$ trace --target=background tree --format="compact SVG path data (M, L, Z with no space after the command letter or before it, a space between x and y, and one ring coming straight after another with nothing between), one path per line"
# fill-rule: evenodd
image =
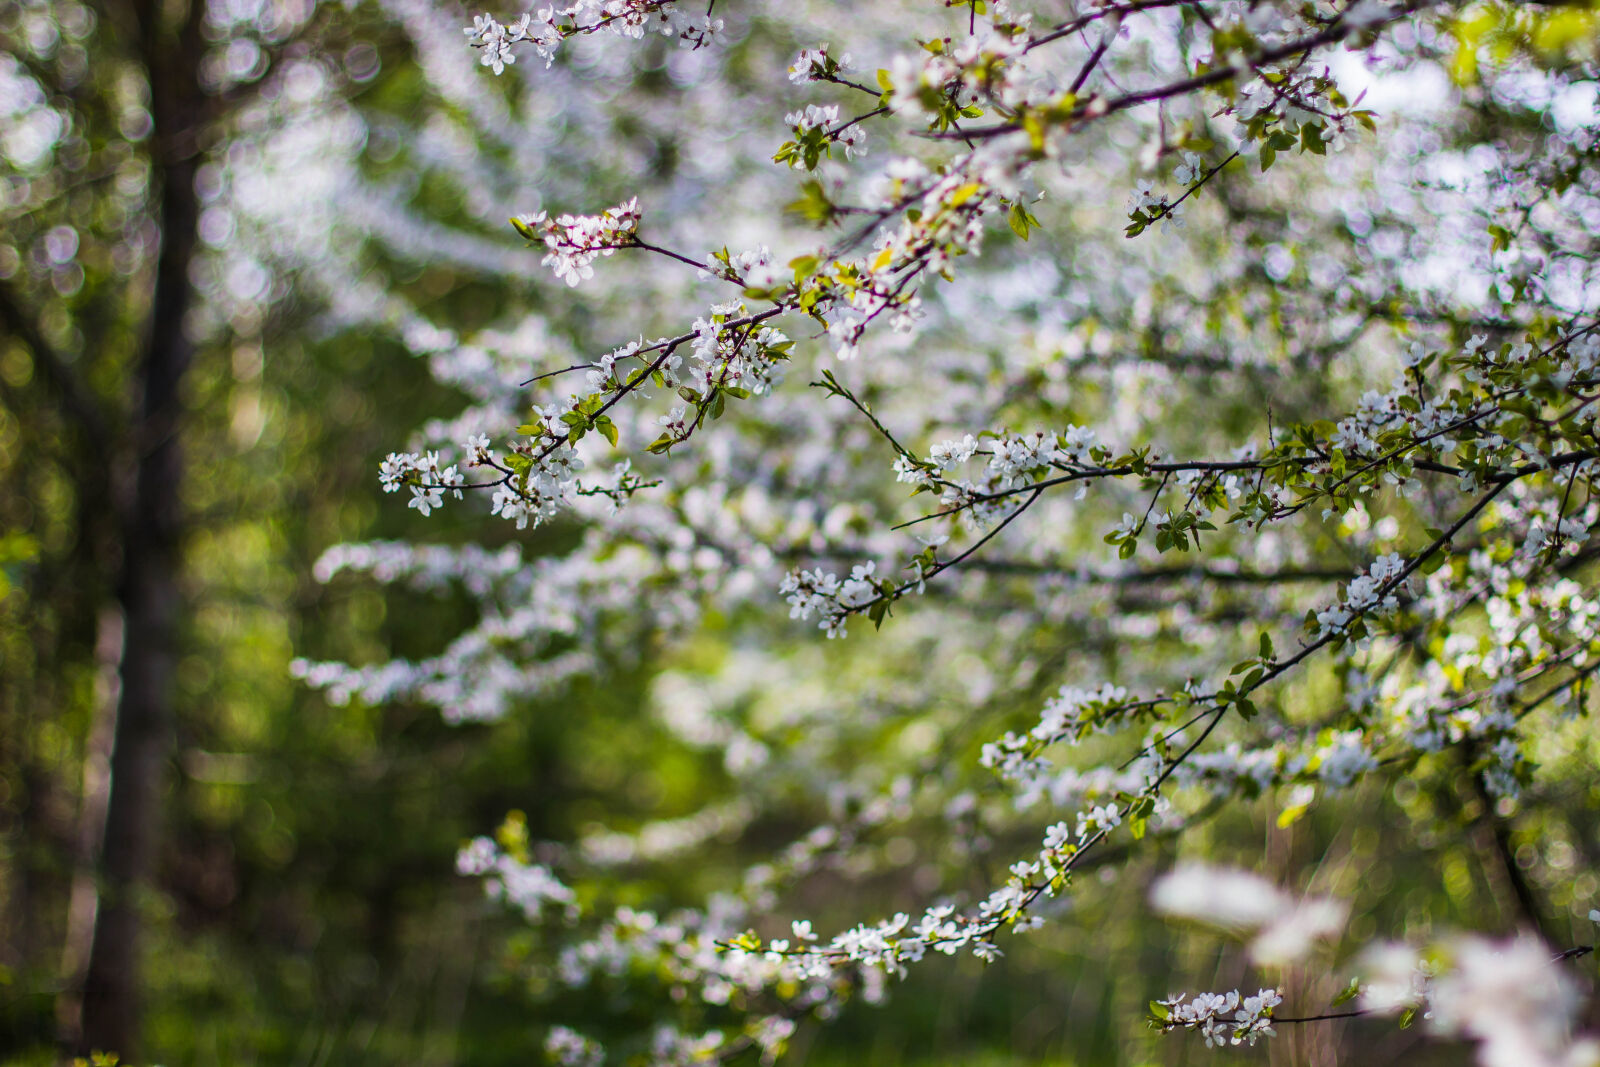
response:
M44 552L53 566L39 568L30 601L52 603L38 623L59 625L56 641L35 649L69 662L92 650L117 671L99 698L116 708L106 727L90 727L92 760L109 762L110 776L84 790L75 843L82 863L98 862L100 881L78 880L67 914L69 969L88 956L82 981L87 1039L100 1046L133 1047L139 895L154 862L163 771L168 754L179 610L178 559L181 536L180 387L193 353L184 329L198 209L193 186L203 105L199 81L202 9L196 6L171 23L153 5L117 11L124 50L98 69L89 62L98 13L75 4L59 11L13 9L8 54L15 136L8 145L15 230L1 307L14 342L12 384L37 382L48 403L22 398L17 406L55 431L29 435L39 444L53 436L58 462L21 475L18 527L35 507L47 512L48 541L19 538L23 553ZM19 926L30 931L17 946L27 956L43 924L33 912L38 868L26 860L19 867ZM35 777L22 809L29 818L47 818L50 786ZM95 196L94 185L122 180L117 201ZM31 735L38 710L31 708L13 718ZM101 268L91 284L80 259ZM147 139L155 147L146 157L134 146ZM55 489L57 500L40 500L43 486ZM83 949L92 922L92 949Z

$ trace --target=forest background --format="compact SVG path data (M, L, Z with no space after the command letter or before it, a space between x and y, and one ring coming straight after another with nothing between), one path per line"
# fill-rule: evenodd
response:
M803 46L900 30L892 5L751 4L723 13L737 28L708 74L669 41L579 43L551 71L528 55L508 82L491 82L461 38L467 13L425 1L8 2L0 10L0 888L0 1059L45 1064L73 1045L139 1048L138 1062L175 1064L507 1064L537 1061L552 1024L603 1031L618 1014L648 1016L650 992L622 986L569 991L541 963L541 936L454 871L462 843L492 832L569 845L713 809L738 795L742 772L723 745L658 714L661 689L712 675L743 653L741 613L703 617L691 640L661 638L652 619L621 620L587 666L532 696L513 693L496 721L445 722L433 700L329 701L290 670L295 661L424 660L478 620L479 604L458 590L374 583L316 564L337 543L418 539L559 557L583 536L575 521L524 532L452 511L428 522L378 487L377 463L428 420L468 408L555 359L645 328L628 291L577 303L503 219L538 203L592 212L650 186L689 218L708 188L738 189L745 232L793 197L796 180L768 159L782 135L784 69ZM1138 891L1181 847L1170 841L1119 859L1079 902L1073 937L1026 946L989 967L968 958L918 972L879 1006L852 1002L831 1026L801 1029L793 1062L1129 1064L1199 1060L1212 1050L1138 1029L1147 1003L1183 985L1239 984L1240 960L1213 940L1153 922ZM1270 867L1286 881L1376 892L1355 939L1442 926L1508 931L1534 924L1559 945L1583 943L1583 905L1598 891L1594 779L1572 771L1514 822L1461 778L1363 787L1286 825L1270 803L1226 813L1184 836L1183 850ZM1594 86L1536 109L1484 87L1532 49L1512 5L1462 5L1448 35L1409 42L1408 73L1376 106L1424 99L1435 147L1592 119ZM804 832L829 808L826 790L792 783L794 800L714 831L689 855L622 866L614 890L641 907L696 900ZM1273 361L1204 364L1145 348L1143 358L1186 375L1221 423L1244 427L1265 407L1350 393L1338 375L1286 385ZM796 891L802 914L843 920L871 900L891 912L910 890L885 872L940 846L937 828L911 825L863 872L832 871ZM1321 239L1281 210L1320 179L1280 168L1266 205L1236 200L1220 243L1249 241L1286 292L1312 283L1274 259ZM1463 1062L1463 1048L1418 1045L1418 1033L1361 1021L1376 1062ZM95 916L127 912L126 952L91 981ZM1339 1045L1324 1029L1238 1056L1322 1063ZM84 988L115 990L107 1042L83 1032ZM982 693L983 716L997 722L1037 706L1040 692ZM861 674L872 655L827 661L855 672L857 690L893 710L894 682ZM126 803L110 795L112 739L120 727L129 741ZM97 867L106 840L144 848L108 879ZM878 728L853 740L863 765L904 738ZM813 629L793 627L795 670L816 672ZM1556 43L1592 65L1591 23ZM114 824L124 810L154 813L150 840ZM1045 228L1033 238L1063 264L1079 254ZM1132 139L1110 146L1135 174L1142 144ZM467 371L435 358L472 342ZM540 653L561 663L581 634Z

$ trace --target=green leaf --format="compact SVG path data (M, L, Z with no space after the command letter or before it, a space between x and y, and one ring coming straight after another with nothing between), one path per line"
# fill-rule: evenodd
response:
M1330 1006L1337 1007L1349 1002L1356 998L1360 993L1360 986L1359 979L1353 977L1348 984L1332 1001Z
M1008 212L1007 216L1010 227L1017 236L1024 241L1029 240L1029 217L1027 212L1020 203L1014 203Z
M785 211L798 216L819 226L829 223L837 216L837 208L827 195L826 191L820 182L813 179L802 184L800 197L785 206Z
M619 437L618 429L609 417L603 416L596 420L595 426L613 447L617 445Z

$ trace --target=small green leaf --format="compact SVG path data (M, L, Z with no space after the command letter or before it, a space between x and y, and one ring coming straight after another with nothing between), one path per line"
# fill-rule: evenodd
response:
M837 213L837 208L829 198L821 183L813 179L803 183L800 197L786 205L786 211L820 226L832 221Z
M1010 227L1017 236L1024 241L1029 240L1029 217L1027 212L1020 203L1014 203L1008 212L1007 216Z
M1331 1006L1338 1007L1353 1000L1360 994L1361 988L1358 978L1352 978L1349 983L1331 1002Z

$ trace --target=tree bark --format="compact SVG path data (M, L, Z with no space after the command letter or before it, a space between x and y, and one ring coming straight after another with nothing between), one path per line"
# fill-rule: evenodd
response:
M122 565L117 592L125 620L109 794L100 867L101 892L83 993L82 1047L117 1052L127 1061L138 1055L142 897L150 885L159 849L163 792L173 736L173 682L182 607L179 567L183 527L181 497L182 466L178 435L182 381L194 353L183 324L192 301L189 269L195 248L199 206L194 182L199 161L194 139L204 117L204 99L198 77L204 0L191 0L175 33L165 32L159 0L133 0L140 46L149 77L156 171L160 182L160 240L151 307L139 371L138 421L131 438L136 454L133 494L122 524Z
M109 605L102 609L95 651L97 675L94 715L84 754L73 873L69 890L60 968L65 990L57 1000L58 1037L65 1046L77 1048L83 1041L83 995L99 905L98 862L104 846L110 782L110 762L120 685L118 669L125 638L121 607Z

